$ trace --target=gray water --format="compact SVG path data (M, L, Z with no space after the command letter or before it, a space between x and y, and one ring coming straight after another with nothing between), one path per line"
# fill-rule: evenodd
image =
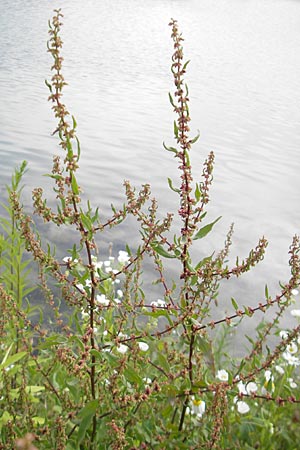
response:
M200 243L196 250L198 260L221 246L231 222L235 222L235 236L231 255L245 257L261 235L266 235L270 243L265 261L250 274L225 287L221 306L226 311L228 297L233 296L243 304L253 304L262 299L266 282L272 294L276 292L279 280L284 281L288 278L288 250L293 234L300 233L299 178L300 120L300 0L97 0L73 1L0 0L0 125L0 197L3 198L12 170L25 158L29 163L29 171L25 178L24 202L29 206L31 189L38 185L49 189L49 180L41 175L50 171L53 154L59 152L56 138L51 136L56 124L47 100L48 92L43 80L50 77L51 56L46 52L47 22L52 15L53 8L63 6L64 20L63 35L64 75L69 84L65 91L65 102L77 121L82 150L80 185L94 205L99 205L102 217L109 217L111 202L118 208L124 200L122 184L124 179L131 179L133 186L149 182L163 212L177 208L176 195L169 192L167 178L177 179L176 162L162 147L162 141L174 145L172 133L173 116L167 93L173 88L170 70L172 46L168 24L171 17L178 19L185 40L184 45L186 58L191 60L187 75L191 102L192 132L200 130L201 138L191 152L195 180L202 172L201 164L210 150L215 151L216 165L209 217L210 222L221 215L223 220L216 225L214 235ZM130 224L101 238L105 254L108 242L113 241L116 248L124 248L125 242L135 247L140 240ZM45 231L50 240L57 238L56 230ZM62 232L58 238L61 244L68 242L68 236ZM287 323L295 319L286 318Z

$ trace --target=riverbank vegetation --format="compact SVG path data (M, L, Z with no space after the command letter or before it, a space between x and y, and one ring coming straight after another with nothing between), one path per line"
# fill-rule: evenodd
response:
M22 176L26 169L25 161L14 173L0 224L0 296L1 308L0 331L0 449L46 450L105 449L296 449L299 438L300 404L299 372L300 309L289 309L297 297L300 277L299 238L295 235L288 250L290 278L280 284L278 295L271 297L265 285L264 297L251 307L243 296L228 301L228 314L218 320L214 317L218 304L220 285L253 269L264 257L268 241L262 236L248 255L229 265L228 257L233 236L233 225L228 232L223 248L198 260L192 248L212 236L220 217L209 219L207 214L214 167L214 154L210 153L204 161L202 174L193 174L191 160L193 147L197 145L198 136L190 137L189 91L184 79L188 66L183 57L182 39L176 20L171 20L170 27L174 48L171 69L175 90L169 97L175 116L173 127L175 144L163 146L178 163L178 180L167 179L170 189L178 199L178 210L161 217L158 200L152 198L150 186L146 184L137 189L128 181L123 182L127 201L120 207L112 207L111 217L105 220L90 202L83 203L77 177L80 166L81 150L75 118L69 114L62 96L65 85L62 69L61 13L58 9L49 25L48 50L53 59L53 78L48 82L49 98L58 124L53 134L59 140L61 154L54 157L51 172L56 207L51 205L40 187L33 190L33 211L27 212L22 204ZM136 220L140 231L134 243L124 243L124 248L103 258L98 237L117 228L130 216ZM57 225L57 233L73 230L77 237L64 259L57 259L55 250L47 241L47 227L49 223ZM226 338L234 332L238 337L245 318L252 321L257 336L249 339L249 345L241 358L233 358ZM153 299L149 292L143 290L144 261L151 261L157 275L153 281L161 290L160 298ZM177 269L177 277L171 280L164 264L171 259ZM291 328L280 330L280 317L291 313ZM37 215L45 225L37 230L33 221ZM38 285L32 283L34 267L38 269ZM34 305L30 300L33 289L38 300Z

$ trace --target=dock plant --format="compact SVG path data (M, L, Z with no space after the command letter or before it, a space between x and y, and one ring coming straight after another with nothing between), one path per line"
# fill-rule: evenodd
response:
M229 265L229 253L233 236L233 225L228 231L223 248L195 260L194 247L200 248L205 239L211 239L221 217L209 219L208 209L215 159L213 151L204 160L202 173L196 175L192 169L192 152L200 136L190 136L189 90L185 80L188 63L183 56L183 41L176 19L169 22L174 47L171 66L174 89L169 98L174 114L174 144L163 146L177 162L179 178L167 180L171 193L178 198L178 210L162 215L159 209L159 201L153 198L148 183L136 189L128 180L124 181L125 204L113 207L110 218L101 217L100 206L82 200L82 189L78 181L81 153L76 121L63 102L64 87L61 29L62 13L57 9L49 27L48 53L52 58L52 79L46 83L57 126L53 133L61 148L61 154L54 156L50 176L53 181L54 200L47 198L40 187L33 189L33 210L28 212L22 205L20 183L26 164L15 172L1 223L0 301L1 305L0 334L0 449L46 450L189 449L295 449L299 433L300 410L299 365L299 309L292 309L293 325L287 330L280 330L280 320L297 297L300 277L299 237L295 235L287 252L291 278L280 284L278 294L272 298L266 286L264 297L251 307L244 296L229 299L225 316L216 319L220 289L229 279L241 277L263 260L267 245L266 237L261 237L248 255L236 259L236 264ZM123 247L104 254L100 243L130 217L137 221L139 232L134 242L126 242ZM256 337L249 338L250 346L241 358L233 357L225 343L231 333L241 334L245 317L252 321ZM47 240L48 226L73 237L74 241L63 257ZM143 278L149 274L143 267L152 263L156 277L153 281L161 293L158 299L148 288L143 291ZM168 273L171 261L177 269L176 277ZM33 306L30 294L33 287L35 300ZM42 226L34 223L37 215Z

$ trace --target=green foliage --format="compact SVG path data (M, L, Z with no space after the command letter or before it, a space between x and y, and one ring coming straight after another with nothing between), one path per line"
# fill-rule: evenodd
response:
M221 250L195 261L191 249L209 235L220 218L204 223L213 175L214 154L210 153L204 163L201 179L194 183L189 151L199 137L189 138L188 88L183 79L188 64L183 62L182 39L175 20L171 21L174 50L171 67L176 91L168 96L176 116L173 129L176 147L164 146L178 162L178 187L168 178L169 187L178 197L178 216L181 221L179 229L173 224L173 213L158 220L158 204L151 196L149 185L143 185L138 192L129 182L124 182L126 201L119 209L112 207L112 217L102 220L98 207L82 203L77 175L81 153L74 116L70 125L67 120L68 112L61 99L65 82L62 74L61 41L61 14L58 10L50 24L48 50L53 58L53 78L47 84L57 124L56 132L64 155L63 161L55 155L51 174L57 209L49 207L40 187L33 191L33 212L43 219L46 227L49 222L76 232L77 238L65 258L58 260L42 229L39 237L30 215L25 212L20 199L20 182L26 166L25 162L14 174L5 207L8 217L2 219L0 300L2 310L0 360L0 449L60 450L137 449L191 449L236 448L293 449L298 438L299 404L299 323L282 333L278 327L278 320L292 303L300 279L299 240L295 235L289 251L291 276L273 299L265 287L266 300L255 307L239 306L240 301L233 298L229 302L232 313L220 319L214 319L213 304L218 304L220 283L248 272L263 258L267 243L263 237L246 258L230 268L227 263L233 230L231 226ZM129 215L135 218L140 227L140 242L115 254L112 249L106 260L99 260L99 236L126 220ZM256 326L256 338L249 338L251 347L242 358L233 358L228 344L244 318L274 309L274 319ZM25 300L33 288L27 278L34 265L38 266L41 308L51 308L51 328L43 316L33 318L31 303ZM152 281L161 289L161 298L152 298L152 292L143 292L143 264L152 262L158 278ZM165 259L172 259L178 270L176 278L171 280L164 265ZM276 340L271 349L267 341L271 337ZM24 260L25 248L31 257ZM297 319L299 309L292 313Z

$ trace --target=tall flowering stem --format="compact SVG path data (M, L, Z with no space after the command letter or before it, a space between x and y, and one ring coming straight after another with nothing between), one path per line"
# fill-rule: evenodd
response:
M51 79L51 83L46 82L50 92L49 100L54 104L52 108L58 121L58 126L53 134L58 133L61 147L65 150L66 154L64 161L67 176L63 179L59 161L55 157L52 175L58 187L57 191L65 212L65 216L70 222L75 224L81 235L81 239L85 246L87 255L89 272L91 283L90 294L88 298L89 310L89 328L86 334L89 338L91 350L95 350L96 346L94 334L97 280L92 257L92 251L95 247L93 230L88 230L84 224L82 218L82 211L78 209L80 188L77 183L75 173L78 168L78 163L80 155L80 146L79 141L75 133L77 124L75 119L72 115L72 128L66 119L69 114L65 106L62 102L62 93L63 87L67 84L61 72L63 59L60 53L60 49L63 43L61 39L60 34L62 24L61 19L63 16L58 8L52 20L52 26L49 22L49 29L50 39L48 43L48 50L54 59L54 63L51 69L54 73ZM91 393L92 398L96 400L96 387L95 358L94 354L91 354L91 364L89 373L90 377ZM96 417L93 418L93 429L91 437L91 443L94 440L96 431ZM63 183L69 189L65 198ZM74 139L76 141L77 151L73 150ZM70 211L70 206L74 210Z
M185 73L188 62L183 63L183 49L181 43L184 40L178 30L177 21L172 19L170 23L172 30L171 36L174 43L174 53L172 57L172 64L171 69L174 78L175 90L174 94L175 100L169 93L170 101L178 118L174 122L174 134L180 148L175 155L180 160L179 167L181 172L180 199L180 208L178 212L183 222L183 226L181 230L183 245L183 249L181 257L183 264L183 278L188 278L188 272L187 266L188 258L188 247L190 246L195 227L191 220L193 212L193 208L195 201L191 194L193 181L189 156L189 151L193 142L189 137L189 125L190 119L188 103L189 102L188 93L188 88L184 81L183 77Z

